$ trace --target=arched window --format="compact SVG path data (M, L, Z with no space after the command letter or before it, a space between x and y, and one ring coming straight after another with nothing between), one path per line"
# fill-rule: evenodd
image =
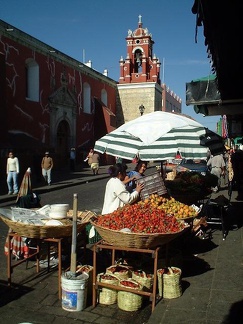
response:
M104 89L102 89L101 94L101 100L107 107L107 91Z
M34 59L27 59L25 63L26 75L26 98L29 100L35 101L39 101L39 66Z
M91 111L91 89L89 84L88 83L84 83L83 88L83 109L84 113L89 113L90 115Z

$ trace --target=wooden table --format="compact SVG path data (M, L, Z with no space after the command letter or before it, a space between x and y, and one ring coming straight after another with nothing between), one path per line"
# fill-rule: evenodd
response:
M58 248L58 285L59 299L61 299L62 294L61 290L61 286L62 264L62 242L63 238L52 238L36 239L37 244L34 252L30 254L25 258L18 261L14 264L13 265L11 261L12 257L11 240L15 235L19 235L17 233L11 232L13 233L8 233L8 248L7 263L7 267L8 285L11 286L13 269L18 266L24 262L26 262L35 256L36 258L36 272L39 273L40 269L39 260L40 262L40 252L41 248L40 247L42 242L47 242L48 244L48 261L47 270L49 273L50 269L50 244L52 243L56 243Z
M159 247L148 249L126 248L110 245L105 242L101 240L94 245L93 250L93 291L92 306L95 307L97 303L97 291L99 286L113 289L118 290L129 291L134 293L134 290L127 288L109 284L101 282L97 282L97 276L96 271L97 259L96 261L97 252L102 249L107 249L112 251L111 259L112 265L115 265L115 251L126 251L138 253L146 253L151 254L151 257L153 260L154 277L153 288L151 292L143 291L137 291L136 289L136 294L148 296L152 302L152 311L154 310L156 302L157 296L157 271L158 257L158 253L161 247ZM166 243L166 251L168 251L168 246Z

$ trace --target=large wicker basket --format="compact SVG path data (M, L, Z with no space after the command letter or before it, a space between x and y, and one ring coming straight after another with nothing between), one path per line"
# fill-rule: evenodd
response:
M90 221L92 225L94 225L96 229L99 233L102 238L109 244L121 247L128 248L140 248L138 249L147 248L152 248L163 245L169 242L175 238L182 233L184 229L178 232L174 233L167 233L163 234L159 233L154 234L138 233L130 233L113 230L102 227L98 225L94 222Z
M63 224L58 226L48 225L37 225L27 224L20 222L13 221L6 217L0 214L0 219L16 233L20 236L31 238L41 239L46 238L53 238L68 237L72 235L72 226L73 224L72 219L64 219L58 220ZM83 212L79 212L77 224L77 233L81 232L89 221L90 217L92 217L96 214L88 210ZM89 217L87 218L88 213Z

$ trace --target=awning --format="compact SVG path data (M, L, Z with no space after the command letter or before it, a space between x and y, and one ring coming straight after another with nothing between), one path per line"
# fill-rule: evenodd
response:
M191 81L192 82L186 83L186 105L199 105L212 104L219 103L220 99L220 94L218 90L217 85L216 76L214 75L210 75L208 76L199 78Z

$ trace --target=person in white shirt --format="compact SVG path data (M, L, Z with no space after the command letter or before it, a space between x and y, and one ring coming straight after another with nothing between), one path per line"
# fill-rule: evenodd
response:
M216 156L211 155L207 163L207 165L210 169L212 174L218 177L218 185L212 190L216 192L219 191L221 182L221 176L224 175L225 175L226 165L222 154L218 154L220 155L214 155Z
M123 182L126 176L127 165L120 163L118 163L109 167L108 171L111 177L108 181L106 185L103 208L102 211L102 215L110 213L127 204L130 204L136 201L139 197L140 192L144 188L144 184L137 184L135 190L131 193L127 191L124 182Z
M19 162L17 157L15 157L13 152L11 151L10 151L8 156L6 170L7 178L8 192L9 196L11 194L18 194L18 182L19 166Z

